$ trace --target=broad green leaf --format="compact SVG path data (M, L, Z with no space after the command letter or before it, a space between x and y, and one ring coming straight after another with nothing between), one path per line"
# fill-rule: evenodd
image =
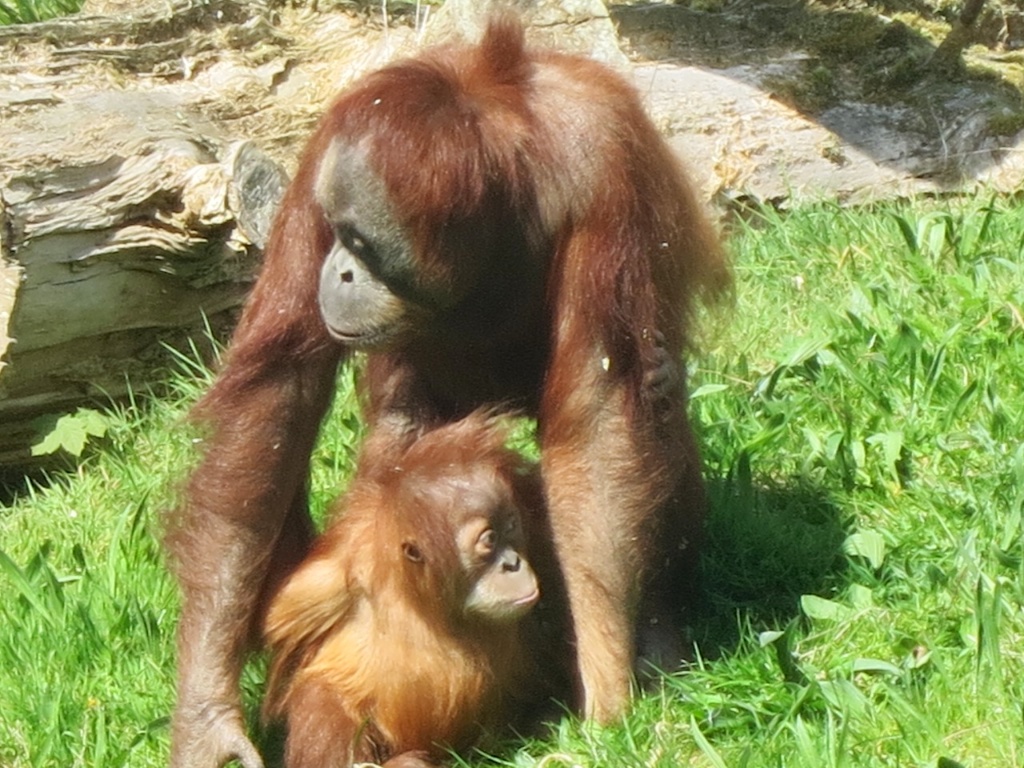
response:
M716 394L728 390L729 386L725 384L704 384L699 387L689 394L690 399L693 400L705 396Z
M874 570L878 570L882 566L886 553L885 541L881 534L873 531L859 531L852 534L844 541L843 550L846 554L865 558Z
M803 611L809 618L817 620L840 620L850 615L852 609L834 601L808 594L801 596L801 606Z
M107 433L108 419L97 411L90 409L79 409L74 413L59 417L42 440L32 447L32 455L36 456L51 455L63 450L75 457L81 456L89 437L101 437Z
M849 603L856 609L861 610L871 608L874 604L872 590L869 588L859 584L855 584L850 587L849 596Z
M869 658L859 658L854 660L852 669L854 673L881 673L899 676L903 671L898 667L888 662L882 660Z

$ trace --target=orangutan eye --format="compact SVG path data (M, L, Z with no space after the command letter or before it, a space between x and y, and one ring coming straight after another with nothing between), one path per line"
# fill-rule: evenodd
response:
M487 528L478 538L476 544L476 550L478 555L482 558L490 557L494 553L497 543L497 535L493 529Z
M345 249L358 258L363 259L370 253L371 247L367 239L352 225L343 225L338 228L336 235L338 240Z

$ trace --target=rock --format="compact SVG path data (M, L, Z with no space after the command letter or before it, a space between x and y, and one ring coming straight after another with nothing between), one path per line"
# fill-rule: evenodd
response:
M618 45L617 35L606 5L600 0L490 0L448 0L434 15L427 28L426 42L438 42L448 39L475 40L479 38L488 17L493 10L513 8L520 14L527 26L528 39L533 43L558 50L587 55L621 70L628 69L628 62Z

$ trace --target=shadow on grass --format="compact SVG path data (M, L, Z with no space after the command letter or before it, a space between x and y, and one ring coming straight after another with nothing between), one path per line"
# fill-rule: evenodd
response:
M73 466L71 462L66 462L47 468L34 467L30 468L0 468L0 516L6 508L12 506L18 501L34 492L47 488L52 484L55 472L73 471Z
M742 616L755 627L780 628L800 612L800 595L822 593L841 580L845 562L841 548L848 534L845 517L824 489L808 485L788 486L756 485L750 478L749 468L742 460L739 470L727 477L709 480L710 511L702 565L703 599L692 623L693 638L703 657L712 659L737 646Z

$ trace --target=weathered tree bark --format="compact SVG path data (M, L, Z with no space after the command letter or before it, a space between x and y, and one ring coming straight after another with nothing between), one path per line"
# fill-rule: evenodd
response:
M42 414L58 412L86 403L103 404L164 379L170 360L167 347L186 350L209 329L223 330L230 325L256 271L269 220L285 184L283 171L249 142L230 139L170 90L125 92L116 89L71 95L23 85L41 81L38 62L32 62L22 83L17 66L0 74L0 465L28 461L32 444L41 439L33 422ZM83 22L55 22L19 30L21 46L31 34L74 44L96 34L117 47L125 59L151 66L152 43L140 41L140 21L87 19ZM176 2L180 16L151 22L176 55L187 37L199 3ZM101 55L88 47L64 47L44 61L50 76L66 57ZM238 3L211 2L201 9L244 16ZM11 41L13 32L0 29L0 47ZM132 59L132 44L140 43L143 57Z

